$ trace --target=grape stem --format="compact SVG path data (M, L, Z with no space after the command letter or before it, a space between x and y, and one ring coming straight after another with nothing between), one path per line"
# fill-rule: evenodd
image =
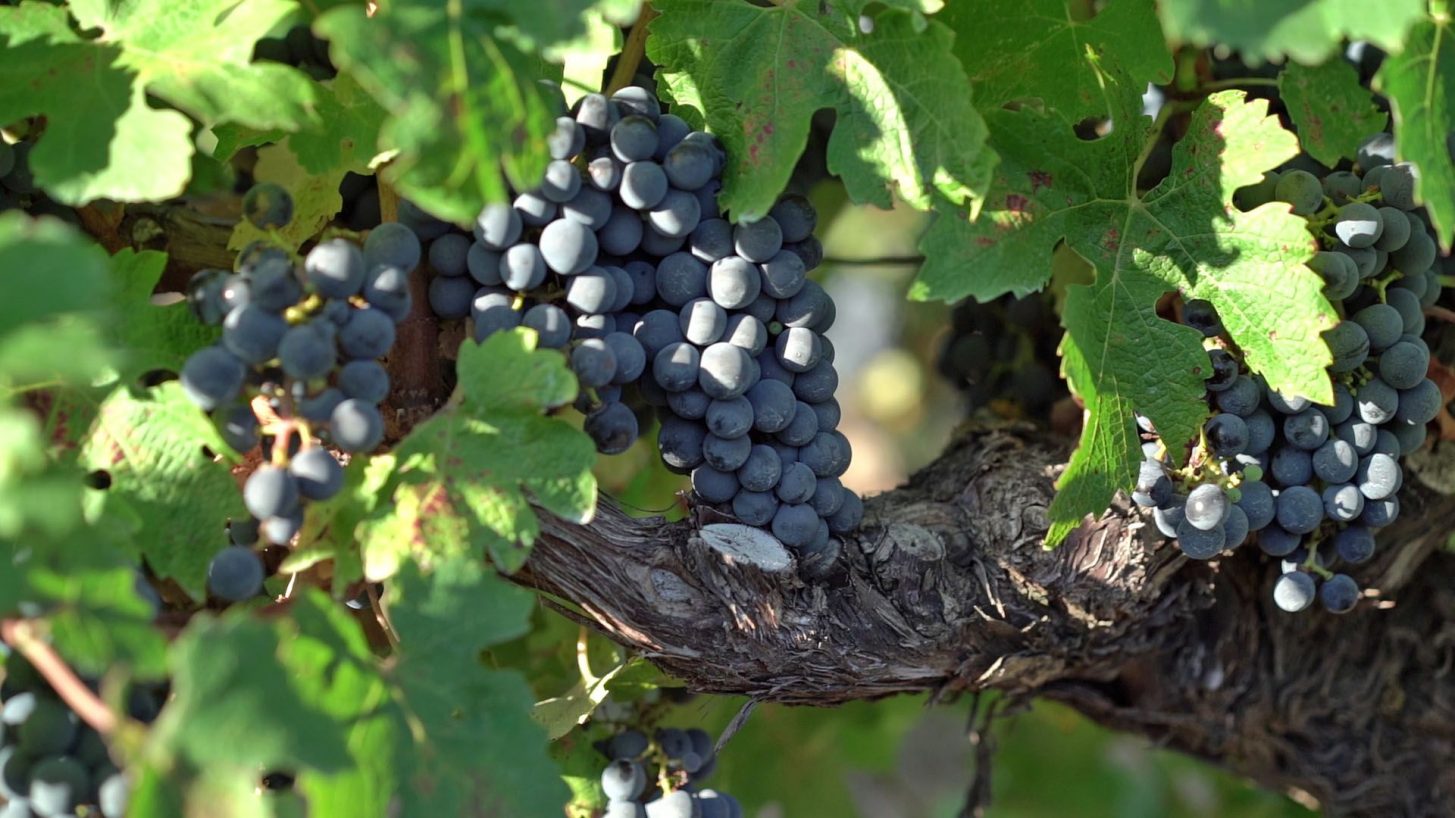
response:
M378 179L378 192L380 203L381 223L396 222L398 219L399 195L392 185L386 183L382 174L376 172Z
M1379 298L1380 303L1387 303L1387 290L1390 285L1396 281L1405 278L1404 274L1397 270L1395 270L1386 275L1374 280L1370 285L1376 292Z
M51 686L62 700L84 721L103 735L110 735L116 730L118 718L97 695L82 681L49 644L35 633L31 624L24 620L8 619L0 623L0 637L29 661Z
M628 35L621 51L616 65L605 91L606 96L610 96L631 84L644 54L648 23L658 14L649 3L643 3L639 16Z
M394 652L399 651L400 641L398 636L382 607L380 595L375 584L371 582L366 584L365 591L370 603L370 607L380 628L385 634Z
M1333 572L1321 565L1317 561L1317 543L1309 551L1308 555L1300 567L1307 572L1315 573L1322 579L1326 581L1333 577Z
M1158 143L1161 134L1174 114L1185 112L1189 107L1170 101L1162 106L1147 133L1144 145L1132 165L1130 177L1134 182L1139 178L1143 167Z

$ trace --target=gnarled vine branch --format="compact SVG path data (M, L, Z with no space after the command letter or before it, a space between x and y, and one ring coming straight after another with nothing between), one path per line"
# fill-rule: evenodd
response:
M699 690L747 694L762 699L819 706L910 691L1000 691L1057 698L1108 725L1217 762L1273 788L1303 792L1334 814L1435 816L1455 811L1455 623L1455 559L1437 549L1455 521L1455 501L1412 485L1401 521L1382 533L1383 561L1366 567L1382 597L1345 616L1281 613L1270 602L1274 568L1255 554L1240 553L1211 564L1188 561L1136 515L1122 508L1082 528L1059 550L1041 548L1053 477L1068 452L1030 429L972 432L901 489L870 499L864 527L845 547L845 572L830 586L804 584L793 571L725 557L695 535L691 524L631 519L609 507L586 529L551 519L520 580L585 609L610 634Z

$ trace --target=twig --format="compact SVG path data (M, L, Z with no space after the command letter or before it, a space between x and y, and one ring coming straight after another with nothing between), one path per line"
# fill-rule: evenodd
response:
M1140 178L1142 169L1161 137L1163 131L1171 120L1173 116L1182 111L1184 107L1169 99L1158 111L1154 121L1146 136L1144 145L1133 163L1130 177L1135 185L1135 181Z
M393 186L385 182L382 175L382 167L375 172L378 179L378 192L380 203L381 223L394 222L398 220L399 196Z
M644 53L648 23L658 14L649 3L644 3L639 16L633 25L624 44L611 78L605 90L607 97L631 84Z
M993 700L982 710L982 693L978 692L973 696L967 729L967 737L972 747L972 779L959 818L981 818L985 815L991 800L992 763L994 755L994 743L991 729L994 725L1000 700Z
M365 591L370 601L370 606L380 627L387 637L393 650L397 652L400 646L400 641L396 633L383 610L380 597L375 583L366 583Z
M117 728L117 718L107 706L71 669L52 647L34 634L29 624L23 620L7 619L0 623L0 637L13 648L22 654L47 681L65 703L83 720L103 735L109 735Z
M589 689L595 686L599 680L590 667L588 628L581 624L578 628L578 637L576 647L578 669L582 677L585 687Z
M1446 322L1455 323L1455 312L1447 308L1439 306L1430 306L1424 308L1424 312L1427 316L1441 320Z

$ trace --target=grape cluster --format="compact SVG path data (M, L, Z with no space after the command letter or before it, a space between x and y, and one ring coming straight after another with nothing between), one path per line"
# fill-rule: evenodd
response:
M552 158L539 185L480 212L470 236L445 231L428 245L430 306L441 319L471 318L475 340L521 325L536 330L541 347L562 350L579 382L585 430L604 454L620 453L635 443L654 406L660 419L658 449L669 470L690 475L696 499L751 525L767 528L806 561L833 564L838 546L831 536L854 530L862 517L862 502L838 480L850 464L850 444L839 431L833 346L823 335L836 318L832 299L807 273L822 261L822 247L813 235L817 213L803 196L785 196L761 220L733 224L722 217L716 201L725 154L716 139L662 109L651 92L633 85L612 96L586 94L569 115L561 115L547 144Z
M79 218L73 209L58 204L50 199L37 187L29 163L29 155L35 143L30 140L23 140L12 144L0 138L0 212L15 209L23 210L37 216L51 215L79 226Z
M253 59L279 63L296 67L317 80L327 80L337 76L337 70L330 58L328 41L315 37L308 24L299 24L290 28L283 36L260 38L254 46Z
M601 786L609 802L602 818L741 818L743 811L737 800L728 794L699 787L701 781L709 776L716 766L715 748L711 737L701 729L664 728L656 731L654 741L638 730L626 730L599 744L598 749L610 760L601 777ZM671 784L673 788L663 789L664 784Z
M191 399L213 417L224 441L241 453L262 445L263 463L247 478L242 497L252 518L232 521L228 531L233 545L216 555L209 573L209 588L218 598L236 602L258 593L263 571L251 549L260 539L280 545L290 542L303 523L303 501L329 499L343 487L343 469L328 446L350 453L367 453L380 445L385 428L379 406L390 390L390 378L379 361L394 345L395 326L412 308L409 279L423 252L417 236L403 224L387 223L370 232L362 248L342 238L319 242L307 253L300 271L286 252L272 246L253 246L241 253L237 271L203 270L189 284L188 299L200 321L222 327L221 342L194 353L181 368L181 385ZM284 190L260 184L244 198L244 212L258 227L276 227L287 222L293 207Z
M1053 309L1043 294L1033 294L1021 299L1008 295L984 303L969 299L957 305L951 313L951 331L942 344L937 364L938 371L966 395L972 411L1002 400L1017 406L1033 417L1045 415L1054 402L1067 394L1054 366L1062 333Z
M1343 319L1324 335L1333 355L1334 404L1326 406L1272 391L1260 375L1246 373L1210 302L1194 300L1184 304L1181 321L1203 333L1212 372L1206 383L1211 416L1186 469L1171 470L1166 449L1144 417L1137 419L1147 437L1134 502L1153 509L1155 525L1190 557L1206 560L1255 536L1262 551L1281 560L1282 572L1272 591L1275 603L1286 611L1301 611L1317 599L1332 613L1351 611L1362 593L1354 577L1334 570L1360 565L1374 556L1376 530L1391 523L1399 514L1400 460L1424 444L1427 425L1445 403L1437 386L1426 377L1431 352L1421 337L1425 324L1424 309L1440 295L1435 243L1413 196L1415 167L1393 161L1393 142L1387 133L1366 140L1354 169L1327 173L1322 179L1298 167L1268 174L1260 183L1237 191L1237 206L1246 209L1281 201L1306 218L1321 248L1309 265L1324 279L1324 292Z
M130 795L130 782L113 762L99 733L76 715L31 665L15 652L6 658L4 682L0 687L0 794L0 818L59 818L78 815L123 818ZM128 698L128 716L148 724L156 719L165 698L164 687L134 686Z

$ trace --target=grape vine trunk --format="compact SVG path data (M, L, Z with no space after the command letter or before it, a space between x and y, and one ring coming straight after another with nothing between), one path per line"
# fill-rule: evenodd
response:
M1157 531L1122 509L1078 530L1054 552L1042 549L1053 477L1069 450L1030 429L970 431L901 489L871 499L847 571L832 594L750 563L729 564L684 524L634 520L608 508L585 529L546 517L546 532L519 579L590 612L594 627L643 653L694 688L819 707L925 689L945 698L987 690L1062 700L1103 724L1218 763L1274 789L1303 794L1335 815L1439 815L1455 795L1455 694L1446 675L1455 659L1455 556L1441 550L1442 532L1455 525L1455 500L1418 485L1409 487L1411 513L1382 535L1405 544L1377 565L1378 586L1401 601L1386 611L1370 605L1344 618L1274 616L1270 576L1251 561L1194 566L1159 543Z

